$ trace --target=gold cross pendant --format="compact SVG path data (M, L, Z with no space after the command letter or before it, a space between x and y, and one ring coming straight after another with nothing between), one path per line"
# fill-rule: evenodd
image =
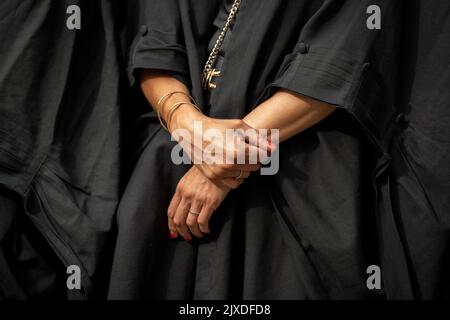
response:
M209 69L206 74L203 75L203 86L205 90L211 90L216 89L217 85L213 83L213 80L221 75L221 71L219 71L215 69Z

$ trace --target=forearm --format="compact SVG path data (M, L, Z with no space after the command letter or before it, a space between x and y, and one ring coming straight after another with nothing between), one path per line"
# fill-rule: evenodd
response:
M327 117L336 110L336 107L316 100L295 94L284 90L280 90L267 100L256 108L243 119L250 126L256 129L280 129L280 142L284 141L301 132L313 126Z
M185 84L184 84L169 74L161 71L147 69L142 71L141 76L141 88L146 98L152 107L161 114L164 121L167 121L167 115L170 107L177 103L182 102L188 103L192 102L189 97L189 91ZM198 117L202 115L197 110L188 104L182 106L183 110L184 119ZM167 98L162 105L158 106L158 103L162 97L173 92L183 92L186 94L179 94L181 93L174 94ZM173 123L177 122L176 117L173 117ZM155 109L159 107L160 111ZM176 125L172 127L180 127Z

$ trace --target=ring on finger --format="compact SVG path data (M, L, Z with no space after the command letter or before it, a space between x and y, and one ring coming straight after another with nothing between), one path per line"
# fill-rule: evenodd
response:
M189 213L190 214L198 216L200 215L200 211L199 213L198 210L190 210Z
M242 179L243 175L243 170L240 170L240 172L239 176L236 177L235 180L239 180Z

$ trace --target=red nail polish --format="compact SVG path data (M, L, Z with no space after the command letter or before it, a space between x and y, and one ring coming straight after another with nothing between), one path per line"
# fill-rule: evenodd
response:
M192 242L190 241L193 239L185 237L184 240L188 242Z
M177 238L178 236L178 235L172 232L170 234L170 238L173 240Z

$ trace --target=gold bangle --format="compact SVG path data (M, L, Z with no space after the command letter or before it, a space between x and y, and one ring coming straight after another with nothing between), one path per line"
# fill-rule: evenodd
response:
M189 94L185 92L181 91L173 91L161 97L158 102L156 108L158 119L161 125L165 130L169 131L168 127L167 126L167 120L165 125L163 121L162 108L164 104L169 98L175 94L182 94L188 97L189 97L193 104L194 102L195 104L195 99Z
M173 115L175 111L181 107L183 105L190 105L192 106L201 113L201 110L195 104L188 102L177 102L179 103L175 103L171 108L168 113L166 124L167 128L167 129L170 133L170 128L169 126Z
M167 94L160 98L158 102L156 108L158 112L161 109L160 106L162 107L167 100L172 96L176 94L182 94L186 96L190 99L192 103L195 103L195 99L189 94L185 92L181 91L174 91ZM163 111L162 109L161 111Z
M174 92L170 92L164 95L158 100L157 104L157 108L162 104L169 98L173 95L176 94L184 94L189 96L190 97L186 92L180 91L172 91Z
M158 119L162 127L167 131L169 131L169 130L165 124L164 123L162 119L159 111L157 109L157 113Z

